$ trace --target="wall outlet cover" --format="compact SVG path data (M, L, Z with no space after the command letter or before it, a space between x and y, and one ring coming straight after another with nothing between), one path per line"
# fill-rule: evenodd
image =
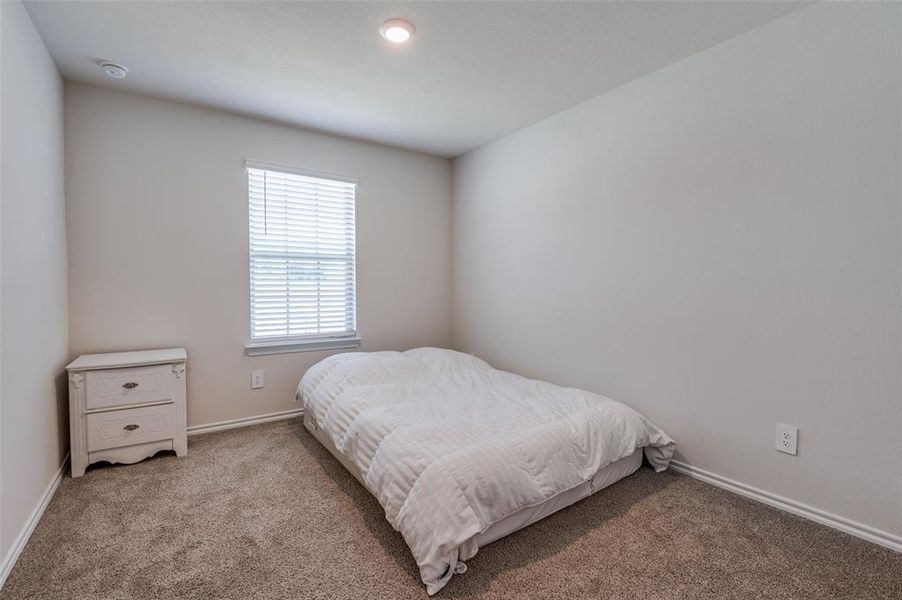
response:
M798 455L798 438L799 428L790 424L777 423L776 428L775 449L781 452L793 455Z
M260 389L264 387L264 376L262 370L253 370L251 380L251 389Z

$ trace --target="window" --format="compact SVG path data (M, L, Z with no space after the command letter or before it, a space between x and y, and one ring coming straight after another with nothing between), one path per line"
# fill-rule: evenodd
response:
M257 354L358 346L360 341L356 336L355 262L355 183L346 179L307 174L302 171L248 162L250 293L250 342L247 347L248 354Z

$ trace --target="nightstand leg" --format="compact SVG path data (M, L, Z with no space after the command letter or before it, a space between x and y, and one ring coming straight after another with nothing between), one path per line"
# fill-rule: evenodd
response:
M180 362L172 364L172 371L175 377L176 384L175 389L176 393L175 400L177 427L178 427L176 436L173 440L173 447L178 457L183 457L187 455L187 422L186 399L187 386L186 383L186 362Z
M173 446L177 456L179 457L183 457L187 455L187 441L186 437L180 437L182 438L173 440Z
M87 460L79 460L79 458L74 455L71 457L70 464L71 476L74 478L83 476L86 470L87 464Z
M83 372L73 370L69 375L69 402L70 424L70 470L73 478L84 475L88 463L87 444L85 440L86 432L85 403L85 377Z

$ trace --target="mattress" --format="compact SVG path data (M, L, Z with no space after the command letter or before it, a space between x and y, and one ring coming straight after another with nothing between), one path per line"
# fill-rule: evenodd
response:
M331 356L307 370L297 389L304 403L304 424L380 502L390 523L405 537L430 595L440 590L453 575L466 571L465 561L487 544L587 496L637 469L644 456L657 471L667 469L675 443L643 416L621 403L584 391L561 387L498 370L474 356L436 348L419 348L405 352L350 353Z
M643 454L642 449L637 449L633 454L600 468L592 477L593 485L579 486L563 492L536 505L522 509L489 526L489 528L477 535L476 542L480 548L522 529L605 488L635 472L641 467ZM306 429L366 488L366 484L356 466L337 449L323 430L316 429L306 414L303 421Z

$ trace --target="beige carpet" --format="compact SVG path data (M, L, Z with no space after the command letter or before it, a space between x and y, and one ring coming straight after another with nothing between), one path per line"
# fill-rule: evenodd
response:
M387 524L376 501L304 430L299 419L190 438L188 458L163 455L129 467L94 467L81 479L65 478L0 595L1 599L216 599L427 599L411 557L401 537ZM534 598L655 599L730 598L902 599L902 555L777 511L676 474L656 474L644 467L640 472L527 529L484 548L437 598Z

